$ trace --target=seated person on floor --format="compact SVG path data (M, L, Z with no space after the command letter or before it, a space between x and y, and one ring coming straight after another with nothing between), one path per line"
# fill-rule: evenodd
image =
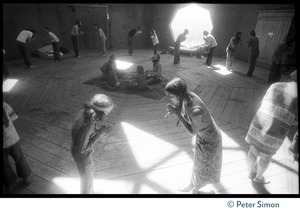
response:
M146 82L146 75L144 73L144 68L140 65L138 65L137 68L137 74L132 80L126 81L128 82L128 86L127 84L126 89L135 90L144 90L148 88Z
M161 81L161 74L162 66L159 61L160 61L160 56L161 55L157 54L152 57L153 67L153 69L151 70L147 70L145 73L145 74L147 78L147 85L151 85L156 83L160 83Z
M116 57L113 55L111 55L109 61L108 61L103 65L100 68L103 77L105 81L106 88L110 90L116 90L120 85L120 83L117 76L116 71Z

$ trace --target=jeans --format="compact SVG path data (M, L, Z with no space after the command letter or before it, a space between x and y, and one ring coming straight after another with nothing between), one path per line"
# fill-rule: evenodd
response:
M211 66L213 55L214 51L216 47L217 46L210 48L209 52L207 56L206 64L209 66Z
M78 36L71 35L71 38L75 54L76 57L80 56L79 55L79 49Z
M157 53L158 44L154 45L153 44L154 55L158 54Z
M19 41L17 41L17 47L18 47L21 54L24 60L26 66L29 67L32 65L29 54L28 48L26 44L27 43L23 43Z
M106 43L106 39L100 39L100 43L101 47L100 47L103 54L104 56L106 53L106 46L105 48Z
M174 59L173 63L176 64L180 63L180 43L176 43L175 41L174 50Z
M26 178L30 176L31 172L31 170L28 164L26 159L23 154L20 144L18 142L13 145L7 148L3 149L3 184L6 185L10 185L16 181L18 177L25 179ZM11 156L15 162L17 175L16 173L15 173L9 163L9 156Z
M94 166L93 162L92 153L91 152L86 155L84 153L84 155L72 150L71 152L75 162L77 166L80 177L80 188L81 194L92 194L94 193L93 184L93 176Z

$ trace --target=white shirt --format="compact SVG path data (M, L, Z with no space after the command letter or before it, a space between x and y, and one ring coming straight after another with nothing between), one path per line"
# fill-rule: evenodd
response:
M155 45L159 43L158 37L156 35L152 35L151 37L153 45Z
M48 34L49 32L48 36L49 35L51 42L55 43L59 42L59 40L57 36L53 33L49 31Z
M21 42L23 43L27 43L29 39L30 38L34 35L33 34L32 32L27 30L24 30L20 32L16 40Z
M79 28L77 24L75 24L72 29L71 31L71 35L78 36L78 32Z
M3 149L11 146L18 142L20 138L14 126L13 121L15 121L18 117L12 108L7 103L3 102L3 109L4 109L9 121L9 126L7 127L5 127L3 123Z
M106 38L105 34L101 28L99 28L98 31L98 33L101 39L106 39Z
M218 45L217 44L217 43L214 37L210 34L208 36L207 34L206 41L205 45L206 45L210 48L212 48Z

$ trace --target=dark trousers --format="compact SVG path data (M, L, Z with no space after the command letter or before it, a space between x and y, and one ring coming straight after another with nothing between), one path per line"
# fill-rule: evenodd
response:
M156 55L157 54L158 44L154 45L153 44L154 55Z
M132 55L133 51L132 42L132 37L128 36L128 45L129 51L129 55Z
M4 178L3 179L3 184L6 185L10 185L15 182L15 180L19 177L24 179L30 176L31 172L31 170L24 156L20 145L18 141L17 143L7 148L3 149L3 174ZM15 173L9 163L9 156L11 156L15 162L17 175L16 173Z
M248 71L246 75L248 76L252 76L252 74L253 74L256 62L259 55L259 51L253 52L251 50L249 57L249 67Z
M173 63L176 64L180 63L180 43L178 44L179 43L175 43L174 48L174 59Z
M92 194L94 193L93 184L93 176L94 166L93 162L92 153L87 154L89 155L84 155L80 154L75 151L72 150L71 152L75 162L77 166L80 177L80 190L81 194Z
M281 63L278 64L277 65L273 59L272 63L268 79L267 83L272 84L276 82L279 82L281 78Z
M80 56L79 55L79 49L78 36L71 35L71 39L72 41L73 47L75 54L76 57Z
M207 56L206 64L209 66L211 66L212 61L213 57L214 49L215 51L216 46L211 48L210 48L209 52Z
M59 42L52 42L53 51L54 59L55 61L60 60L60 53L59 46Z
M32 65L29 54L28 48L26 44L21 42L17 41L17 47L18 47L21 54L24 60L26 66L29 67Z

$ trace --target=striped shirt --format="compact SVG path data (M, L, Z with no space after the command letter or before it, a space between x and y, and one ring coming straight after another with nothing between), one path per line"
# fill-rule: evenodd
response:
M293 122L297 117L298 112L297 83L293 82L285 83L287 82L279 82L271 85L264 97L261 106L254 117L251 123L245 140L256 148L263 153L271 155L275 154L282 144L285 138L288 134L290 129Z

